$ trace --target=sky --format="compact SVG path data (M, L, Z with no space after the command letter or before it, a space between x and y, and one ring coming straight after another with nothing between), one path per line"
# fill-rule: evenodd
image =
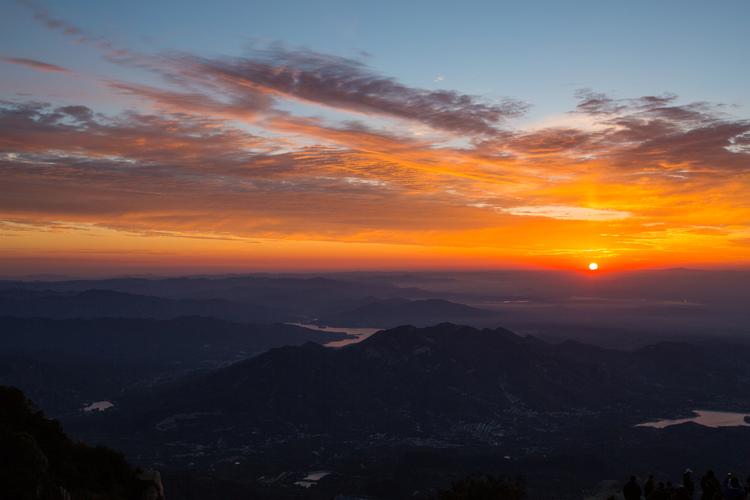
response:
M91 1L41 2L3 0L0 27L0 274L315 270L532 268L537 269L584 269L595 260L602 271L670 267L748 267L750 260L750 41L748 2L409 2Z

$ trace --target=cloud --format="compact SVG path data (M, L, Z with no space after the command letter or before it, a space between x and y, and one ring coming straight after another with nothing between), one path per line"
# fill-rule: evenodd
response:
M176 115L158 116L129 112L114 118L102 117L96 118L92 110L82 105L54 107L37 103L26 103L0 107L0 151L17 153L68 155L94 159L107 156L127 159L140 165L178 161L184 166L197 165L209 159L222 159L226 162L241 164L248 155L273 148L273 142L227 126L216 120Z
M595 116L610 128L590 135L602 155L606 155L615 165L652 171L669 170L670 165L680 165L686 173L742 171L750 169L747 154L737 147L750 132L750 120L737 119L725 114L722 106L702 102L683 104L676 104L676 96L670 95L660 97L648 96L635 99L614 99L598 94L582 95L577 110Z
M510 207L502 210L508 213L515 215L522 216L545 217L562 220L593 221L602 221L619 220L627 218L631 216L630 212L617 210L601 209L597 209L585 207L556 205L548 205L544 206L524 206Z
M126 83L122 82L110 82L111 87L126 94L142 97L151 101L163 109L173 112L186 112L198 114L208 114L212 116L248 121L252 121L259 117L262 112L270 112L273 104L271 97L255 92L250 92L236 96L230 100L224 100L199 92L184 92L161 89L151 86Z
M35 19L51 30L57 31L65 35L74 39L77 43L86 44L95 47L100 50L111 60L117 62L125 62L134 59L135 54L128 50L117 47L109 41L102 37L98 37L87 34L84 30L68 22L54 16L50 13L48 9L32 0L19 0L19 2L31 10Z
M522 114L526 106L521 102L509 100L497 103L486 102L477 97L448 90L428 90L407 86L392 78L377 74L360 61L303 50L289 50L276 45L265 49L255 51L250 57L216 59L184 57L183 71L202 78L207 78L218 87L237 93L252 91L277 95L353 112L391 117L420 122L437 129L469 134L490 134L507 121Z
M132 56L123 63L141 66L160 74L168 84L181 90L165 89L113 81L112 88L166 105L192 112L212 111L228 117L259 111L270 114L280 114L274 105L283 101L295 101L363 116L382 117L420 123L433 129L458 134L493 135L511 119L522 115L527 107L525 103L509 99L495 102L449 90L430 90L407 86L390 77L380 75L358 60L321 54L307 50L290 50L277 45L254 50L246 57L224 58L210 58L181 53L163 54L159 56Z
M202 234L290 237L303 234L324 238L354 238L361 232L390 230L395 232L405 227L431 229L465 225L461 217L440 199L406 192L404 187L421 188L397 171L394 165L353 152L320 147L304 147L292 152L274 152L273 142L210 120L180 115L155 116L129 113L115 118L99 117L83 106L54 107L35 104L5 106L0 113L0 169L7 189L0 193L0 219L70 221L136 232L190 232L200 225Z
M40 71L58 73L68 73L71 71L66 68L56 65L32 59L15 57L0 57L0 60L7 63L19 65Z

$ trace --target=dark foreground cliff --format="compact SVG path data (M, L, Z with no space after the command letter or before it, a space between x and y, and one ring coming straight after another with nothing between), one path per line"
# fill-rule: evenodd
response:
M164 500L164 493L158 472L139 470L130 466L122 455L106 447L91 447L68 438L57 421L47 419L18 389L0 386L0 500L84 500L97 499L120 500Z

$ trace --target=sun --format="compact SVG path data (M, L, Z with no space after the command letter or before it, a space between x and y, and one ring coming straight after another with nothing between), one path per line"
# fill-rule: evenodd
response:
M591 271L596 271L599 269L599 265L595 262L592 262L588 264L588 269Z

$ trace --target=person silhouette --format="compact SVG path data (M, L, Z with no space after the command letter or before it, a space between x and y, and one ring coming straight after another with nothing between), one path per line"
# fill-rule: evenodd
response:
M684 485L681 485L675 489L670 498L670 500L693 500L693 496Z
M667 481L666 486L667 498L672 499L675 494L676 490L672 482L671 481Z
M746 500L746 494L744 489L741 485L739 480L736 476L732 476L729 480L729 482L724 491L724 500Z
M682 485L685 489L689 495L689 498L693 498L695 487L694 481L692 476L693 474L692 470L688 468L684 472L682 478Z
M649 498L649 497L654 490L656 485L654 480L654 476L650 474L647 480L644 485L643 493L645 498Z
M625 500L640 500L641 496L641 488L637 481L635 476L631 476L629 481L624 485L623 489L623 493Z
M731 480L734 476L732 472L728 472L726 475L722 484L722 487L725 489L729 487Z
M669 500L669 496L666 488L665 483L660 481L657 486L647 498L647 500Z
M721 490L719 482L714 473L713 470L708 470L701 479L701 500L715 500L716 495L721 493Z

